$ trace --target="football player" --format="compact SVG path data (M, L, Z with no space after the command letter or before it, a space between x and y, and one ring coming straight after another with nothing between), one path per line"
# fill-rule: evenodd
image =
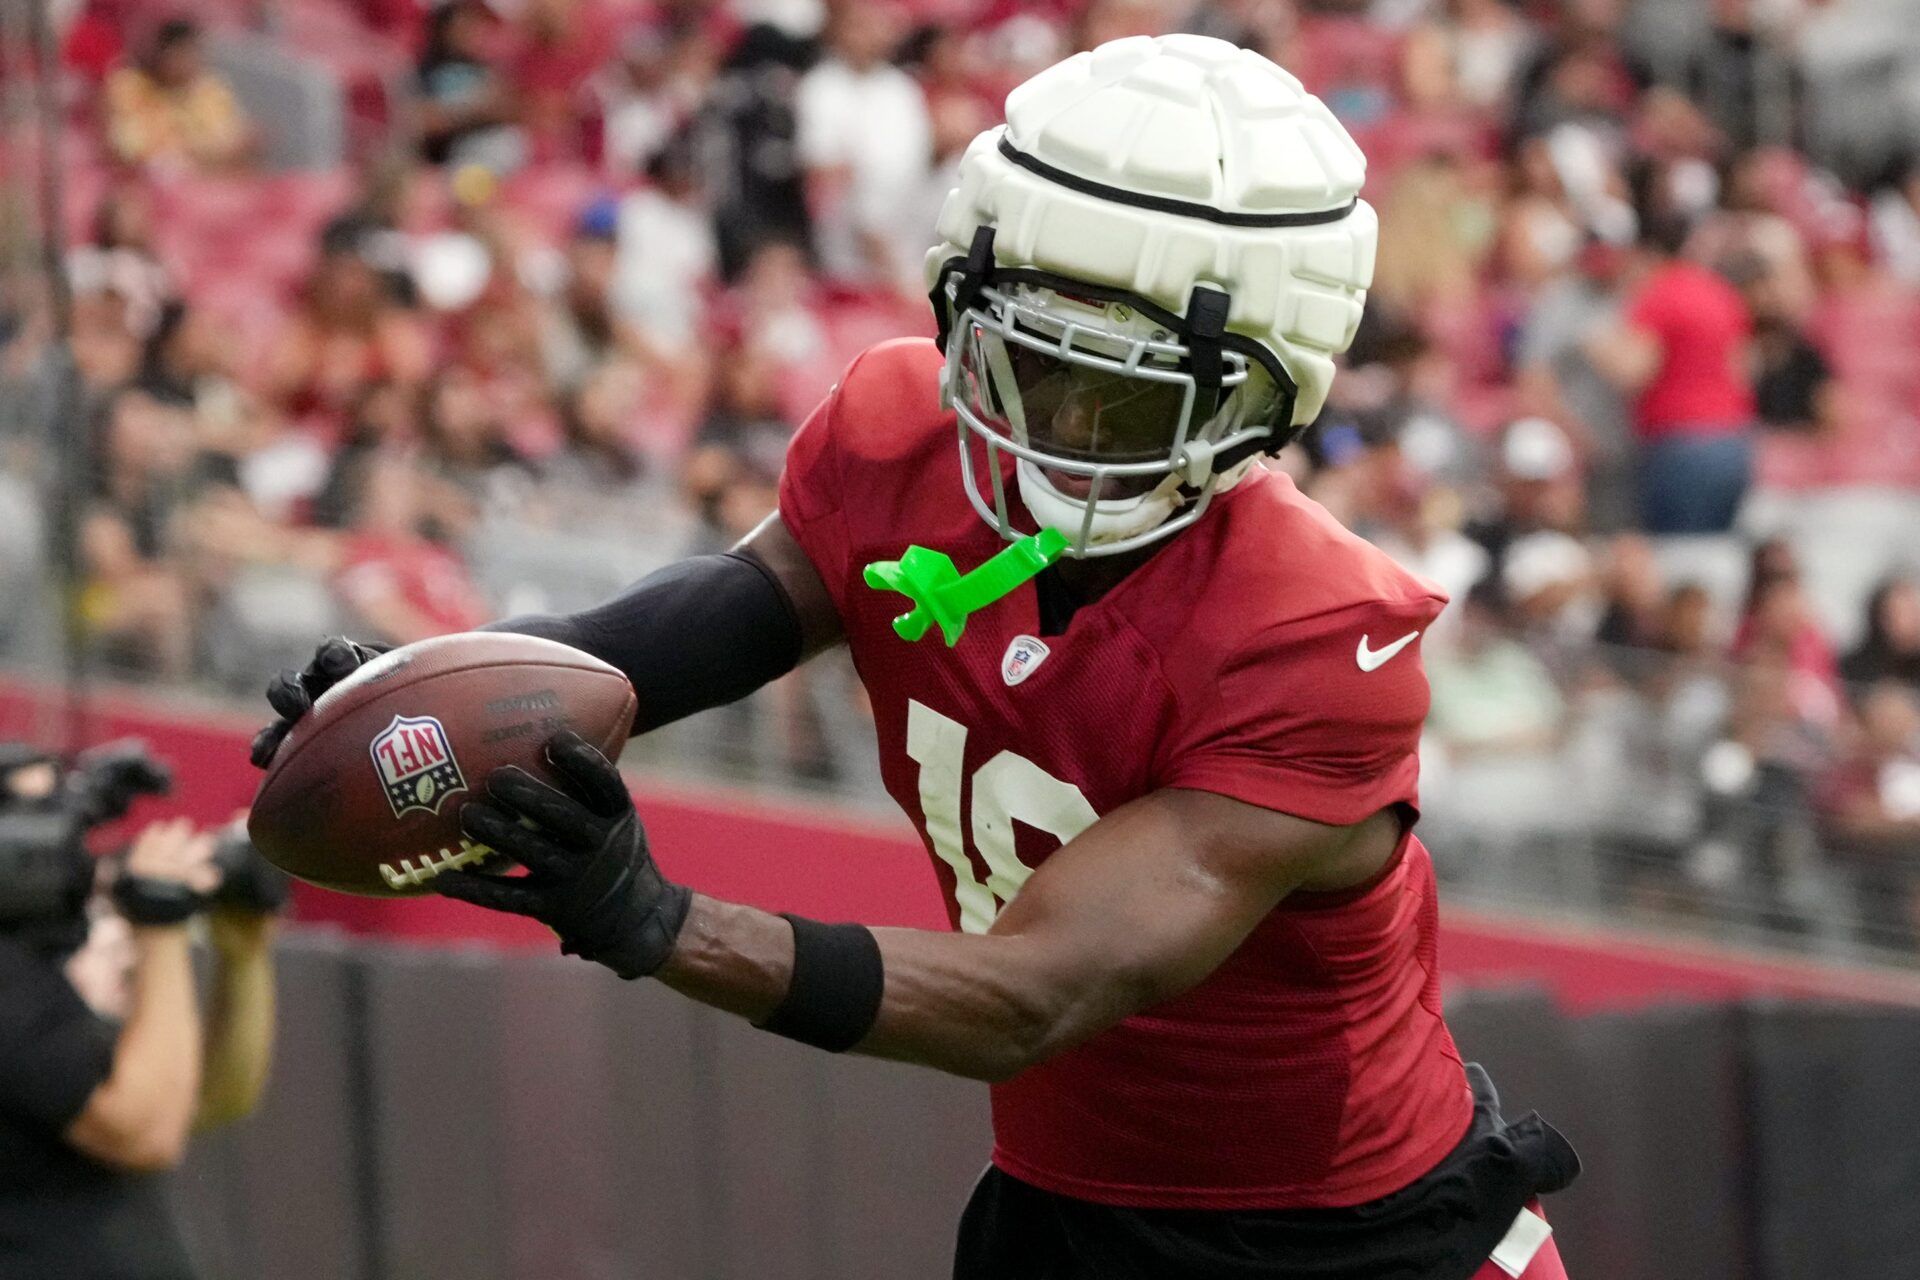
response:
M660 875L619 774L579 737L561 735L546 750L562 788L506 768L460 814L464 830L525 872L448 871L434 885L449 897L545 921L569 952L668 986L806 1044L918 1063L992 1083L995 1153L964 1214L953 1274L981 1279L1282 1276L1553 1280L1564 1274L1536 1197L1569 1183L1578 1163L1564 1139L1534 1116L1506 1122L1483 1072L1461 1063L1440 1012L1434 869L1415 833L1417 742L1428 699L1419 645L1445 601L1261 464L1317 414L1360 317L1377 238L1359 151L1325 106L1264 57L1209 38L1120 40L1047 69L1008 98L1006 123L975 140L941 214L929 271L939 339L887 341L860 356L792 441L775 514L732 552L682 561L589 612L499 624L577 645L626 671L640 699L636 733L746 694L827 647L845 644L871 698L886 786L919 830L945 891L954 932L878 929L778 916L701 895ZM255 756L262 763L315 696L368 658L365 648L330 640L307 670L278 678Z

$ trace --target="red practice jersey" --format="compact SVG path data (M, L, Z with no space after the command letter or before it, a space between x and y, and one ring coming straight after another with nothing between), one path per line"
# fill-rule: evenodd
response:
M1005 546L968 503L951 416L937 400L941 357L928 340L901 340L865 352L794 439L780 489L780 512L832 593L876 720L884 782L928 845L956 927L983 932L1035 867L1099 816L1161 787L1199 788L1327 824L1350 824L1416 799L1416 743L1429 700L1417 642L1445 598L1343 528L1281 475L1257 469L1105 597L1076 611L1063 634L1042 637L1032 583L970 617L958 645L946 648L937 631L909 644L890 628L907 601L863 584L862 568L918 544L946 552L964 572ZM992 1089L997 1165L1042 1189L1116 1206L1222 1208L1347 1207L1401 1188L1427 1171L1465 1135L1472 1107L1462 1067L1439 1010L1433 866L1410 833L1382 878L1346 895L1291 895L1201 984Z

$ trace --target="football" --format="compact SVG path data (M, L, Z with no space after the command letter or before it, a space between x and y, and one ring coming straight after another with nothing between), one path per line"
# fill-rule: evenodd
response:
M570 728L615 759L627 739L637 706L633 690L619 670L570 646L530 636L475 632L424 640L375 658L321 696L282 743L256 794L247 825L253 841L268 860L297 878L331 890L373 896L404 896L428 892L430 879L448 869L481 865L490 852L464 838L459 827L460 806L483 790L489 771L509 763L551 779L541 748L554 733Z

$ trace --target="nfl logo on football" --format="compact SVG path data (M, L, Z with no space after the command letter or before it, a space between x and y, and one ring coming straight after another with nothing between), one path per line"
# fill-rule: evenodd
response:
M370 744L371 755L396 819L415 809L432 814L437 813L448 796L467 789L444 729L436 718L397 716Z

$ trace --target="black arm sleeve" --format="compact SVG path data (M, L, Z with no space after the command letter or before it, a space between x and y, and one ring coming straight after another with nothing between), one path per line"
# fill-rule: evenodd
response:
M733 702L796 667L802 651L801 627L794 606L770 570L747 553L731 552L693 557L662 568L605 603L571 615L526 615L493 623L482 629L532 635L570 644L620 669L634 686L638 703L633 733L643 733L699 711Z

